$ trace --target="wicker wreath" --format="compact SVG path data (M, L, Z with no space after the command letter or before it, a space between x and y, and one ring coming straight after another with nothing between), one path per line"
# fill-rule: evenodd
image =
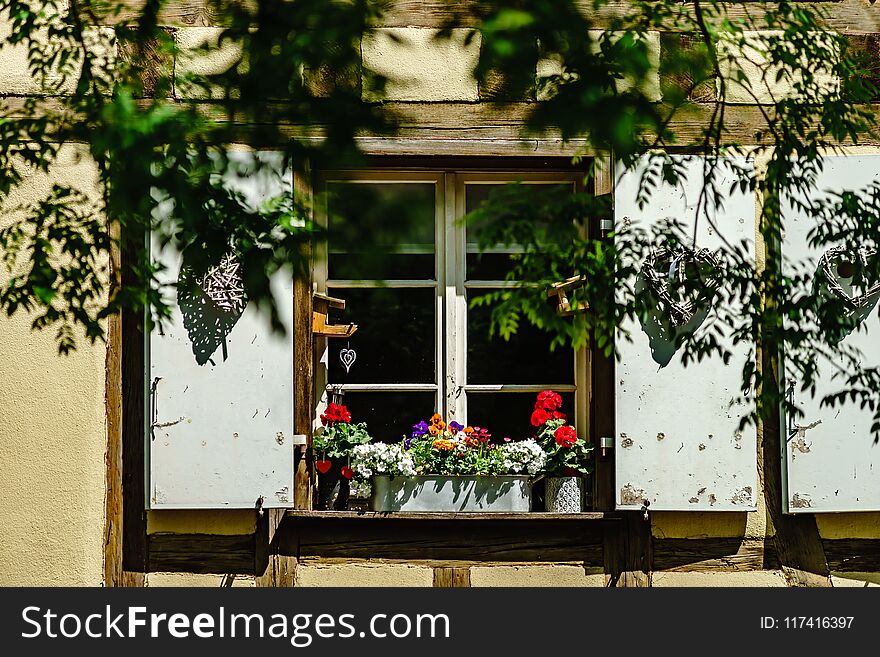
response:
M846 262L859 263L863 269L867 269L867 260L876 254L876 250L864 248L852 249L842 246L836 246L828 249L819 259L817 270L822 276L822 282L829 293L843 301L848 307L851 314L861 311L872 303L880 291L880 282L875 282L860 294L849 296L839 282L839 278L843 277L837 272L837 267L841 261Z
M657 300L659 308L663 309L674 327L678 328L687 325L710 298L718 284L712 279L701 280L702 284L697 295L693 298L685 301L677 301L672 298L668 283L675 279L680 284L684 283L687 277L686 270L689 265L694 265L701 273L705 268L714 271L719 264L714 253L706 248L691 250L681 247L672 248L659 247L652 250L643 263L641 272L647 288ZM658 272L657 265L664 265L665 273Z

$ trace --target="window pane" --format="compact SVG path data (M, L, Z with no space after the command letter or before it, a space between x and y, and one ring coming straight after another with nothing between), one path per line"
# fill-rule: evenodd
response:
M515 256L516 248L510 245L501 245L479 254L478 239L479 223L469 222L466 229L467 235L466 276L468 280L504 280L511 267L511 261ZM495 184L466 184L465 199L466 212L470 213L486 202L493 191L512 183L499 183ZM553 194L563 194L573 192L572 183L550 183L544 184L522 183L515 185L521 189L529 190L536 195L535 204L540 200L545 201Z
M344 396L343 402L352 414L352 421L356 423L363 422L367 423L370 434L376 442L384 442L393 443L398 442L411 432L412 426L420 420L429 418L435 411L435 394L431 392L360 392L348 391Z
M489 338L491 307L481 306L468 309L467 342L467 384L574 384L574 356L572 348L558 348L550 351L551 334L531 326L528 322L522 322L516 334L506 341L497 334ZM489 290L474 289L469 291L469 295L478 296L485 294Z
M434 183L368 183L334 182L328 184L328 273L330 279L423 279L430 280L435 278L434 236L435 202Z
M335 383L436 383L435 371L436 293L435 288L381 288L369 289L335 288L330 290L330 295L345 299L347 308L343 311L331 310L329 321L334 324L356 323L358 330L349 340L328 339L329 363L329 381ZM356 358L347 374L340 361L340 349L349 348L355 350Z
M468 394L467 403L468 413L467 422L472 426L487 427L492 434L492 439L497 442L502 441L505 436L517 440L536 436L536 428L531 425L530 420L537 393L472 393ZM570 422L574 425L574 393L561 393L563 400L562 410L568 417Z

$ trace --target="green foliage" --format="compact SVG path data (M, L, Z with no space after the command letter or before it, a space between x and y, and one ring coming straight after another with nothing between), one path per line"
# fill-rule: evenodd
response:
M569 443L557 439L557 431L566 425L566 419L552 419L543 424L538 434L537 440L547 455L547 460L543 470L550 476L576 476L580 474L586 475L592 472L592 458L593 446L585 441L574 436L575 442Z
M393 133L395 116L380 104L362 101L363 89L380 98L385 80L361 68L360 35L385 7L372 0L212 3L212 14L226 27L220 39L241 45L230 70L217 75L174 77L174 68L155 65L179 53L171 33L157 24L163 1L147 0L135 18L116 24L114 45L95 26L116 8L95 3L0 0L0 12L13 27L2 47L23 46L40 96L0 100L0 202L32 176L48 173L66 144L81 144L98 165L99 195L58 183L38 201L10 210L0 233L0 247L8 271L0 284L0 307L7 313L30 312L35 328L54 328L62 353L73 349L80 334L93 341L103 338L105 319L123 308L148 309L155 323L168 318L171 295L160 283L161 268L144 253L145 236L202 255L204 268L232 249L242 258L247 298L272 315L275 306L267 280L280 269L301 276L314 241L322 236L306 199L293 195L255 209L219 183L236 165L225 154L231 143L281 148L287 165L297 166L307 158L315 170L360 164L356 135ZM646 153L656 154L643 176L637 202L647 205L661 181L675 182L682 172L668 152L707 154L696 220L708 222L728 191L719 182L729 162L712 156L747 154L763 164L756 172L732 171L738 187L755 191L763 199L759 227L764 249L762 265L756 269L743 243L727 243L705 275L674 292L682 297L702 293L696 288L710 278L708 330L676 336L684 363L714 355L730 359L729 342L749 344L753 355L742 371L742 398L751 405L750 419L773 412L781 402L792 415L799 410L781 391L782 378L810 394L820 373L837 368L842 391L823 400L830 405L849 400L875 410L880 427L880 371L860 366L860 355L839 340L853 320L835 300L811 290L809 272L781 275L782 201L808 197L825 155L876 136L871 100L880 95L864 62L843 36L824 29L820 6L798 2L766 3L747 13L741 4L703 1L632 2L630 11L596 0L590 10L574 0L500 0L495 3L451 4L450 11L480 32L482 43L476 74L482 80L503 78L504 98L542 98L531 106L526 133L531 136L558 129L564 139L586 138L596 152L611 154L624 168ZM527 321L550 332L556 346L592 344L611 354L623 321L650 313L657 300L632 284L638 264L657 246L693 248L695 239L674 222L645 231L619 225L611 237L598 232L594 218L610 216L609 201L589 192L601 161L585 152L574 159L585 166L584 193L538 200L515 185L500 191L470 217L482 248L515 243L523 247L507 278L516 284L472 301L493 306L493 330L507 338ZM816 245L835 242L876 251L880 225L880 192L873 188L864 195L833 196L801 208L822 221L813 235ZM583 282L572 293L572 305L587 304L590 311L563 318L546 302L547 285L576 276ZM755 100L754 139L744 146L734 135L729 97ZM654 98L650 33L664 33L660 77L663 103ZM755 366L759 355L786 353L786 372ZM865 280L880 280L880 258L868 257L863 264ZM171 91L183 89L214 102L170 100ZM676 125L698 127L696 133L676 134ZM602 30L590 17L605 15ZM363 85L346 83L352 73Z
M367 429L366 423L355 424L340 422L333 422L315 432L312 445L314 453L321 458L343 458L350 457L355 446L370 443L372 439Z

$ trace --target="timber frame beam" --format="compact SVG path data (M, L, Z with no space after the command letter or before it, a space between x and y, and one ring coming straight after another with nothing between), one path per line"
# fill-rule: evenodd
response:
M420 27L439 28L448 26L473 27L492 4L486 0L466 0L455 2L444 0L394 0L384 14L374 23L373 27ZM861 0L838 0L802 3L813 6L827 15L826 26L841 31L862 33L880 32L880 6ZM212 0L175 0L164 3L159 19L160 25L180 27L205 27L221 25ZM632 13L636 3L624 0L609 1L597 10L593 8L593 0L577 0L577 4L596 29L613 28L614 21ZM725 2L728 17L733 20L748 18L760 19L769 8L777 6L776 2ZM110 25L137 18L144 0L127 0L121 3L125 8L118 14L101 22ZM692 8L683 7L683 11L694 13Z

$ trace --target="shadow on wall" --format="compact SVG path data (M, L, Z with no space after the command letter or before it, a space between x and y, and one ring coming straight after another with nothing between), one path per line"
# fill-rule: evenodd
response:
M178 304L183 317L183 324L191 341L193 353L199 365L216 365L211 356L222 346L222 356L224 361L228 358L227 337L244 312L248 301L244 289L240 262L231 254L224 255L219 264L204 270L195 265L185 249L178 281Z

